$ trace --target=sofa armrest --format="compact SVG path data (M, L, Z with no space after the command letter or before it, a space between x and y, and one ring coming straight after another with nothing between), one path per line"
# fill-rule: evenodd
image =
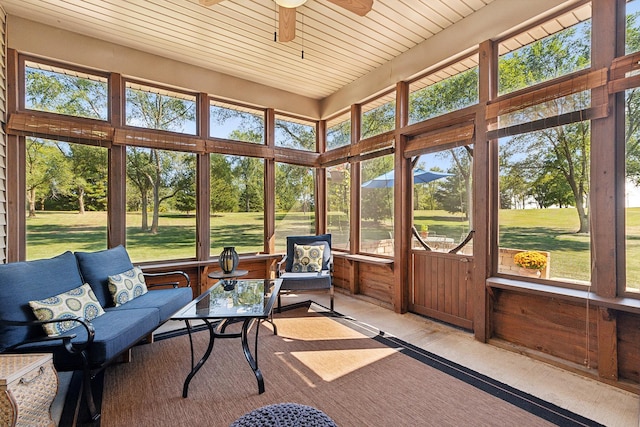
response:
M184 279L185 283L186 283L185 287L190 287L190 279L187 273L183 271L167 271L169 272L149 273L143 273L144 277L157 277L170 279L172 277L177 279L177 276L181 276L180 279ZM178 288L181 282L180 280L174 280L172 281L164 281L160 283L150 284L146 285L149 288L164 286L171 286L174 288Z
M76 338L77 334L67 334L55 336L45 336L29 339L13 345L3 351L14 351L25 345L40 342L48 342L61 340L62 344L69 353L79 353L83 351L94 341L95 335L95 330L93 324L89 321L81 317L74 318L54 319L43 321L36 320L32 321L17 321L0 319L0 323L10 326L35 326L50 323L58 323L72 321L78 322L87 331L87 339L84 341L78 341L72 342L72 339Z
M281 259L276 265L276 277L280 277L285 271L285 267L287 258L287 256L288 255L284 254Z

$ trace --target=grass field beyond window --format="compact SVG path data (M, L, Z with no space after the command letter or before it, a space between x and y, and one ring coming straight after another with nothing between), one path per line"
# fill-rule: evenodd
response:
M551 276L557 278L570 278L578 280L589 280L589 235L575 233L577 222L574 209L559 209L500 210L500 246L515 249L541 250L551 252ZM92 251L106 248L106 229L107 218L105 212L88 212L83 215L73 212L60 212L38 211L36 217L27 219L27 259L45 258L67 251ZM195 258L195 217L191 215L166 213L161 215L158 235L154 235L140 231L140 214L127 214L128 251L135 262L157 260ZM224 246L235 246L239 253L257 253L263 251L263 219L261 213L220 213L211 216L211 256L217 256ZM640 208L627 208L627 260L640 259ZM415 219L419 222L421 217L428 218L429 229L442 234L461 232L449 213L442 211L415 211ZM628 261L627 266L628 288L638 289L640 281L640 264ZM297 223L312 223L312 215L288 213L286 217L280 218L282 226L291 221L293 229ZM277 239L285 239L287 227L283 227L283 234Z

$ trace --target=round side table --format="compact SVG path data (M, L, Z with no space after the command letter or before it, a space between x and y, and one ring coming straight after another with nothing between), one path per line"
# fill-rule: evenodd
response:
M242 277L248 274L248 270L241 270L237 269L229 273L224 273L223 271L219 270L208 273L208 277L212 279L231 279L235 278Z

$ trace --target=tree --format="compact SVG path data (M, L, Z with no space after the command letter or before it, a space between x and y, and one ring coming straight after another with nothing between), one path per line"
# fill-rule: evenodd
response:
M392 218L393 214L393 187L386 187L384 188L363 188L361 192L361 213L362 219L370 219L379 223L388 218ZM362 169L361 174L363 184L364 183L388 172L394 170L393 155L386 155L388 156L378 157L362 162Z
M170 188L170 185L185 182L172 171L175 160L180 157L175 153L154 148L146 149L128 147L127 156L127 175L131 182L137 189L141 198L142 220L141 228L153 234L158 233L160 207L162 202L175 196L183 188L177 187ZM180 131L187 122L195 118L195 103L190 101L141 90L127 89L127 124L153 129ZM151 198L153 216L151 227L148 227L147 210L150 196Z
M263 159L236 156L231 158L232 170L236 187L239 194L239 210L246 212L260 212L264 210L264 163ZM256 125L263 125L262 122L256 124L256 120L252 116L242 122L249 122L245 125L241 125L241 129L231 132L231 138L244 141L259 143L262 141L262 132L263 128L256 129Z
M176 210L187 213L188 214L196 209L196 186L195 182L196 168L196 157L193 155L183 155L179 166L182 171L176 175L177 182L173 185L181 189L175 196L173 201L173 205Z
M211 185L211 212L232 212L237 210L238 204L238 193L233 182L233 175L231 165L225 156L218 154L213 154L211 158L210 187Z
M637 186L640 185L640 90L637 88L633 88L626 91L625 104L625 123L626 125L625 134L626 177ZM637 24L639 13L627 16L626 29L626 49L628 53L640 51L640 29Z
M80 214L84 214L87 203L86 203L89 198L89 210L102 210L106 208L107 172L107 150L101 148L78 144L57 143L56 145L66 158L70 168L72 176L68 184L68 193L72 195L77 200L78 210Z
M450 213L463 213L466 219L471 219L470 207L472 206L471 176L472 170L473 151L470 147L466 146L452 149L440 152L438 155L444 158L448 157L451 161L452 167L447 171L453 175L443 179L440 184L434 195L439 204Z
M531 188L540 175L554 174L564 179L571 190L580 225L578 233L588 233L589 227L587 205L589 188L590 142L589 122L580 122L513 137L509 143L515 146L514 152L518 153L513 160L528 165L528 169L537 170L536 176L527 181ZM499 86L501 91L511 91L560 76L588 66L590 62L589 51L590 37L588 32L580 33L573 27L526 46L502 59L499 64ZM525 109L501 119L506 124L528 122L583 109L589 106L589 97L582 92L546 103L542 108Z
M384 104L362 114L361 134L361 138L365 138L383 133L395 129L395 101L391 101Z
M351 120L349 119L327 129L327 148L328 150L347 145L351 144Z
M46 186L42 179L50 176L49 188L55 191L55 196L75 199L79 213L84 213L86 207L85 203L88 194L96 205L91 208L104 207L106 203L106 151L93 147L88 147L78 144L56 143L60 155L53 155L47 150L38 149L39 140L33 140L29 143L31 151L27 161L30 162L31 186L28 190L31 197L35 197L33 192L42 192ZM66 74L26 67L26 106L31 109L102 120L107 119L107 88L106 81L95 80ZM38 171L33 168L47 164L45 171ZM36 156L46 154L47 158L40 159Z
M278 163L276 169L276 209L283 212L296 211L311 211L315 209L314 200L314 183L313 179L314 175L311 168L304 167L290 164Z
M478 102L478 69L475 67L451 77L440 81L412 93L409 100L410 106L410 122L413 123L426 120L441 114L456 110L461 109Z
M26 145L26 195L29 208L29 217L36 217L36 205L39 201L44 210L44 203L47 198L56 196L60 192L60 188L70 179L70 172L64 157L58 148L52 142L36 138L27 138Z
M302 149L310 151L316 151L316 139L315 128L311 126L290 121L276 119L275 123L277 144L282 147L298 149Z

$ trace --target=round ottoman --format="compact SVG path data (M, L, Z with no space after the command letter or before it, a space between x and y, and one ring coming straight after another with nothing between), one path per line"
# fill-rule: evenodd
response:
M293 403L280 403L261 407L245 414L232 423L229 427L333 427L337 427L334 421L323 412L310 406Z

